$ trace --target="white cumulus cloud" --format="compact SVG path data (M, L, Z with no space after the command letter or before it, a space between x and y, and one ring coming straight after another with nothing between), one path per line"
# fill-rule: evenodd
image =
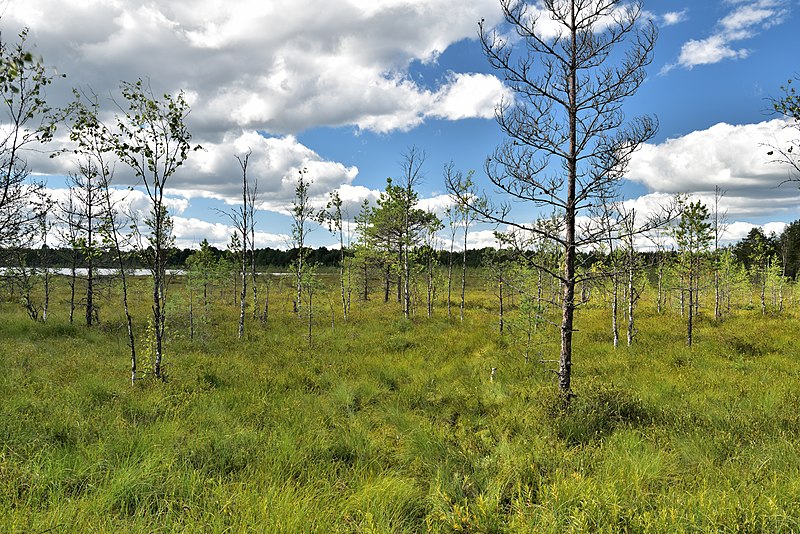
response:
M734 125L723 123L657 144L647 144L634 154L627 172L628 178L647 187L650 193L625 202L627 208L635 208L640 215L654 213L674 199L675 195L689 193L692 200L699 200L711 208L715 202L715 185L724 193L719 200L719 210L726 222L726 230L722 240L726 243L738 241L757 225L744 220L795 218L800 204L800 193L794 184L783 184L787 177L787 168L770 161L770 145L784 144L794 136L792 124L783 118L754 124ZM786 224L782 222L768 222L760 225L767 233L774 232L780 234Z
M786 178L786 170L783 166L770 163L767 145L784 144L792 137L792 130L785 119L775 119L755 124L733 125L723 123L657 144L646 144L633 156L627 174L628 179L644 184L651 192L670 193L694 192L706 200L712 196L716 185L726 192L724 203L732 215L752 216L796 210L800 200L796 188L779 186Z
M351 125L380 132L412 128L428 117L454 119L489 116L503 88L496 79L473 93L460 93L458 113L443 104L467 82L484 81L479 74L458 73L435 91L410 78L408 67L415 62L432 63L453 43L476 36L477 21L484 17L490 25L499 22L500 14L496 0L436 1L276 0L268 2L253 0L141 0L100 2L93 0L11 0L3 11L3 30L11 35L26 25L31 29L30 40L48 64L69 75L71 83L92 87L100 96L114 91L120 80L134 80L140 77L151 80L157 92L185 89L193 95L192 123L205 139L220 139L225 132L246 129L266 131L274 135L293 134L312 127ZM60 90L62 98L70 97L66 88ZM495 90L494 98L486 94L487 89Z
M718 21L714 30L708 37L688 40L682 47L677 61L664 67L661 72L663 74L678 66L690 69L696 66L712 64L728 59L741 59L750 56L750 50L735 43L754 37L762 31L782 23L789 12L789 2L785 0L736 0L727 4L732 4L732 10ZM666 14L664 20L667 25L667 15L676 22L682 20L680 15L685 12L674 14Z
M662 24L665 26L669 26L677 24L686 20L687 16L688 9L683 9L685 10L664 13L662 16Z

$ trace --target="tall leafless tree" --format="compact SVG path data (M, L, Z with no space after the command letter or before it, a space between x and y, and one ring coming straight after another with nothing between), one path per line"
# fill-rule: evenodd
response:
M507 139L487 161L486 172L494 187L515 199L526 201L533 207L544 207L556 211L559 221L555 232L547 232L542 236L559 244L564 252L562 272L549 271L560 280L562 294L560 331L561 345L557 375L560 391L568 399L572 396L571 381L576 283L582 278L577 269L577 249L602 239L604 230L588 226L579 228L578 215L591 207L598 197L606 196L622 176L633 150L653 136L657 126L654 118L642 117L627 121L622 108L624 101L635 93L645 80L645 68L651 61L657 33L653 23L643 19L642 1L606 0L542 0L541 10L521 0L499 0L507 27L491 31L482 20L479 25L479 36L487 58L513 92L514 100L502 103L496 111L496 118ZM512 216L509 203L477 211L482 219L537 234L541 230ZM520 39L506 37L509 27ZM474 200L463 198L466 205L475 204Z
M97 261L103 250L103 246L99 229L106 219L104 212L106 204L103 197L105 188L104 176L109 171L99 169L96 161L97 155L86 155L84 160L78 163L79 172L70 174L69 183L70 191L67 203L61 207L60 217L74 235L74 240L69 244L79 252L86 270L86 290L84 302L84 316L86 325L91 328L99 314L94 298L96 267Z
M257 316L258 305L256 284L254 242L255 234L254 216L257 194L257 182L250 182L248 175L248 165L252 150L241 156L235 156L242 172L242 205L224 213L231 221L240 240L240 255L238 259L240 263L241 291L239 302L240 308L238 327L238 339L244 338L248 275L251 275L253 292L253 315Z
M787 122L786 127L795 131L792 138L784 143L775 142L766 146L770 149L766 154L772 158L772 163L777 163L786 166L788 171L788 176L785 182L800 183L800 96L797 91L797 84L800 84L800 75L793 79L789 79L786 85L781 87L782 96L771 99L774 112L784 117Z
M126 273L125 254L124 249L130 244L122 228L127 228L128 222L119 209L117 200L113 198L112 182L114 173L113 153L115 147L108 142L113 135L99 117L100 107L97 96L90 92L82 93L76 90L74 94L75 99L68 110L67 116L71 122L70 139L78 147L65 152L75 152L82 157L79 166L84 177L74 179L77 185L83 184L89 188L88 194L78 195L76 189L71 189L69 208L65 212L65 219L76 218L76 230L70 234L74 240L80 237L82 228L96 229L98 241L102 241L102 247L112 252L118 267L122 288L122 299L126 322L131 364L130 368L131 384L135 383L138 377L138 368L132 317L128 303L128 281ZM85 222L87 211L91 213L90 217L99 219L97 226ZM94 243L94 238L90 238L90 242ZM87 304L87 315L90 310Z

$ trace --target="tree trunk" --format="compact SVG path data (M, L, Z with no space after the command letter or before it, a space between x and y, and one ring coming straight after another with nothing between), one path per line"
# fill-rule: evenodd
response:
M634 333L634 316L636 297L637 299L636 290L634 286L634 255L635 253L632 247L629 249L628 268L628 314L627 337L627 345L631 346L633 341Z
M92 261L90 258L87 267L87 291L86 296L85 319L87 327L91 327L93 323L93 315L94 287L93 289L94 281L94 271Z
M664 298L663 295L663 262L659 258L659 265L657 271L657 313L661 314L663 310L663 302Z
M399 260L400 260L398 265L401 270L397 276L396 293L396 298L398 303L403 303L403 287L404 289L403 281L403 277L405 270L403 264L403 254L401 250Z
M576 85L577 67L577 34L575 30L577 26L575 3L571 2L570 26L572 30L570 36L570 63L567 78L569 94L568 111L569 121L569 154L567 160L567 194L565 210L565 248L562 311L562 319L560 328L561 346L558 375L560 391L568 400L571 396L572 342L573 332L575 280L576 246L576 213L577 209L575 196L577 176L577 89Z
M163 282L157 268L154 276L153 299L153 314L154 322L155 350L153 366L153 372L155 377L159 379L162 377L161 371L162 357L162 315L160 293L160 287ZM156 258L160 255L157 249Z
M499 311L499 331L501 335L504 333L504 279L503 274L504 273L500 272L498 282Z
M73 251L72 263L71 266L69 288L70 286L70 302L69 323L72 324L74 319L75 303L76 285L77 275L76 271L77 265L77 260L76 256Z
M127 284L126 277L124 273L124 269L121 266L123 290L123 302L126 319L126 323L131 360L131 384L135 384L137 369L137 361L135 349L135 341L132 324L132 319L129 310L127 295Z
M691 348L693 341L693 314L694 310L693 299L697 297L694 294L693 275L694 274L690 272L689 276L688 293L689 300L687 309L688 313L687 318L687 346Z
M154 238L153 291L153 312L155 336L155 358L153 366L154 376L158 379L163 379L162 371L163 349L163 338L165 330L165 279L166 253L163 249L165 238L164 218L166 217L166 209L160 200L154 206Z
M308 291L308 300L307 311L308 317L307 330L308 342L310 348L312 345L312 325L313 311L312 290L309 286Z
M461 289L460 312L460 319L463 323L465 314L465 298L466 276L466 264L467 242L467 223L465 217L464 249L462 255Z
M44 301L42 309L42 321L47 322L49 304L50 290L50 272L49 267L45 267L44 284Z
M433 308L434 286L433 259L430 256L428 260L427 271L427 316L428 318L432 317Z
M339 221L340 227L339 233L340 237L340 276L341 296L343 311L343 320L348 321L349 301L346 294L345 279L345 263L346 259L344 246L343 243L343 232L341 228L341 220Z
M384 303L388 303L389 299L390 289L390 281L391 275L390 270L390 266L387 261L385 268L384 287Z
M616 350L619 344L618 312L618 302L619 298L618 293L618 280L616 272L612 272L612 299L611 303L612 311L612 326L613 346ZM615 267L611 268L615 270Z
M241 284L241 291L239 303L240 303L240 310L238 326L238 339L243 339L244 333L244 327L246 307L247 287L247 278L246 257L242 263Z
M194 334L194 326L193 303L193 290L190 286L189 293L189 326L190 340L193 340Z
M452 284L453 262L453 253L455 237L454 232L451 241L450 253L448 257L447 291L447 313L448 319L452 317Z
M251 218L251 239L250 266L252 291L253 313L253 318L255 321L258 317L258 302L257 277L255 256L254 233L254 228L252 228L253 223ZM249 216L253 217L252 212Z
M715 293L714 316L718 321L721 317L721 300L720 283L719 268L715 265L714 279Z

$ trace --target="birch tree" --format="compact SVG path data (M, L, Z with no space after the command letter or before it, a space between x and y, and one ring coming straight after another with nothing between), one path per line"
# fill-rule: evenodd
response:
M625 260L626 289L627 303L627 318L626 339L628 347L632 345L636 333L635 322L635 314L637 305L645 285L641 258L635 247L635 238L640 232L637 222L637 215L635 209L623 210L622 230Z
M309 189L311 182L306 179L308 169L304 168L298 171L298 179L291 208L292 224L291 231L293 246L297 251L297 256L294 263L296 287L296 299L294 303L294 312L300 314L303 290L304 286L308 286L308 277L304 277L307 265L305 260L309 252L305 245L306 238L310 230L309 224L313 219L315 214L310 202Z
M327 224L330 232L338 237L340 254L339 263L339 272L340 292L343 315L343 319L347 322L349 313L352 289L350 264L347 260L347 250L349 247L349 230L347 231L348 239L348 243L346 247L345 242L345 224L347 221L347 215L343 210L343 202L337 190L329 193L329 201L325 209L320 214L320 221Z
M450 238L447 272L447 314L448 318L452 318L452 285L454 250L459 216L457 208L455 206L451 206L446 209L445 215L447 219Z
M258 307L255 268L255 251L254 247L255 227L254 221L257 192L257 182L249 182L248 169L249 159L252 152L248 151L244 156L235 155L242 174L242 206L223 213L231 220L239 240L238 263L240 267L241 285L241 292L239 301L240 311L238 325L238 339L244 338L248 275L252 277L253 302L253 314L256 318Z
M460 294L460 320L464 322L466 286L466 260L469 230L475 219L475 211L467 204L461 201L462 198L471 198L473 202L480 204L479 197L473 178L475 171L469 171L465 177L461 171L454 170L452 163L445 168L445 182L452 185L454 205L453 209L457 224L463 227L463 240ZM484 205L478 205L479 208L485 209Z
M721 319L721 304L722 298L720 264L720 241L724 235L727 229L726 219L727 211L720 209L720 203L725 193L719 186L715 186L712 223L713 239L714 290L714 315L715 319Z
M169 180L183 164L191 152L201 147L191 145L192 136L185 122L191 110L183 92L156 96L150 87L140 79L135 82L123 82L121 86L122 98L113 128L105 129L105 141L121 162L132 170L143 186L150 202L150 209L145 221L148 231L146 238L148 248L142 251L153 281L152 296L153 353L152 372L157 379L163 379L162 368L164 338L166 325L166 308L167 288L166 267L169 250L172 243L172 222L164 197Z
M45 187L42 183L30 180L30 171L24 152L32 145L51 141L55 130L56 118L46 101L46 87L52 83L53 77L49 75L41 62L35 61L27 46L27 30L23 30L15 44L7 42L0 37L0 121L4 126L0 131L0 246L10 247L14 240L20 238L25 226L35 225L42 212L39 208L45 206L31 203L30 199L40 195Z
M122 289L122 300L126 323L131 365L130 369L131 383L135 384L138 377L137 358L132 316L130 310L128 296L128 281L125 260L126 255L123 251L128 244L128 240L123 231L125 220L112 197L111 182L112 172L101 174L102 191L105 203L103 214L105 218L105 222L100 228L101 235L106 243L106 247L112 251L119 271Z

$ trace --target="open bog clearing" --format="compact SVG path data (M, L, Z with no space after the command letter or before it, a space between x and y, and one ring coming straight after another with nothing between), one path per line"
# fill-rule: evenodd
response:
M3 303L0 349L0 530L7 532L165 531L344 532L526 532L738 530L774 532L800 529L800 350L795 340L800 322L793 307L763 315L744 300L719 322L700 314L692 350L685 347L685 327L675 303L659 315L649 300L641 303L634 346L612 348L608 307L600 297L578 311L575 339L574 400L565 408L548 361L558 354L557 330L542 325L529 345L517 303L510 302L504 335L498 334L496 296L476 282L468 292L464 323L439 300L430 319L421 308L411 320L403 320L400 305L375 295L369 302L354 301L348 322L321 296L309 347L306 320L291 313L288 289L273 288L273 311L265 324L249 318L244 340L236 338L238 311L229 294L214 293L215 305L189 339L185 308L176 305L170 311L164 360L166 383L145 377L131 387L124 317L112 299L101 305L99 326L70 325L63 313L53 313L46 323L31 321L16 303ZM134 318L147 318L147 279L134 280ZM145 319L135 321L137 338L146 339ZM182 298L180 280L171 287L171 298ZM66 286L59 286L53 302L64 299Z

